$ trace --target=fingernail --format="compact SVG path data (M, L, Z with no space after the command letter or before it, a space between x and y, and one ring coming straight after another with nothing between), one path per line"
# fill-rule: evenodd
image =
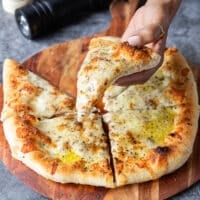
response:
M133 36L129 38L128 39L128 43L133 46L142 46L142 42L140 37L138 36Z

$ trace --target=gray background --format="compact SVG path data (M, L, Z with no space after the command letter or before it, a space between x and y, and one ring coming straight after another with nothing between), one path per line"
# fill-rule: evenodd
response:
M92 34L104 30L109 25L110 19L110 15L108 11L104 11L93 14L83 20L79 23L65 27L52 34L41 39L35 40L33 41L25 39L20 33L17 28L13 15L4 12L0 3L0 65L1 67L4 59L9 57L17 60L21 62L37 52L53 44ZM183 0L180 8L170 28L168 37L167 46L175 46L179 48L186 57L194 63L200 63L200 0ZM12 176L0 160L0 200L45 200L46 198L36 193L27 187L13 176ZM172 198L172 200L200 200L200 181L197 184Z

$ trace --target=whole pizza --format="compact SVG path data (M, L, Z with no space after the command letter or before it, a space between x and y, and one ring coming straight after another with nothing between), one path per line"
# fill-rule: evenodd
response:
M185 163L191 154L197 131L199 112L197 89L193 74L183 55L175 48L169 48L165 51L163 64L150 79L143 84L139 84L127 86L119 86L114 84L115 80L120 77L132 73L136 73L151 68L160 62L161 57L150 49L146 47L138 48L130 46L126 43L121 43L119 38L109 37L99 37L91 40L88 52L78 74L77 91L77 97L73 98L52 85L47 81L25 68L15 61L10 59L5 60L3 68L3 89L4 101L1 116L5 135L14 158L19 160L31 169L47 179L62 183L73 183L106 187L111 188L156 179L177 169Z

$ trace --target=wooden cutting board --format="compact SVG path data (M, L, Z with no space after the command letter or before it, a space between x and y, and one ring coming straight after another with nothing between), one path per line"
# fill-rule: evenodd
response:
M106 188L72 184L61 184L50 181L38 175L20 162L12 158L10 150L3 133L2 124L0 124L0 158L10 171L12 173L28 186L39 193L52 199L57 200L134 200L150 200L165 199L187 188L200 179L200 131L198 131L193 153L191 157L185 165L175 172L169 175L163 177L158 180L139 184L135 184L122 187L115 189L106 189ZM108 29L95 35L58 44L50 47L38 53L27 60L23 64L24 66L37 73L64 91L76 95L76 75L82 61L86 53L90 39L95 36L106 35L121 36L136 8L137 0L132 0L128 2L116 1L112 5L110 10L112 17L111 23ZM193 69L198 85L198 90L200 95L200 69L194 68ZM0 89L0 109L2 109L3 96L1 86Z

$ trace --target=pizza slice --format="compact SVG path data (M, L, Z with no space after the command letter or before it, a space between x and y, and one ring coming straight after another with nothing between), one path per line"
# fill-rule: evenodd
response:
M36 75L23 68L15 61L7 60L4 65L4 103L3 107L2 118L4 133L10 147L13 157L21 161L27 166L45 178L58 182L65 183L78 183L88 185L94 185L108 187L114 187L112 168L110 164L110 157L107 136L104 131L102 123L101 116L97 113L91 113L81 124L77 120L77 115L74 109L74 100L70 97L52 86L47 82Z
M78 121L82 121L91 111L93 107L97 104L98 99L102 96L107 87L120 77L128 75L145 70L152 68L158 65L161 60L161 56L157 54L150 49L146 47L138 48L130 46L128 43L121 43L120 38L112 37L98 37L93 39L92 39L89 46L89 50L78 73L77 90L77 94L76 107L77 111Z
M107 142L107 138L102 127L101 118L95 114L91 114L83 124L78 123L76 119L76 113L71 113L48 119L38 119L33 115L25 114L22 116L17 116L8 118L3 122L4 132L12 153L13 157L23 162L28 167L47 179L62 183L73 183L110 187L114 186L112 170L110 163L110 157Z
M149 80L144 83L145 84L132 85L128 87L123 87L112 85L106 90L102 100L104 105L105 110L113 112L121 110L149 109L153 109L164 106L171 106L190 103L197 104L197 92L196 85L192 71L186 60L182 54L175 48L170 48L165 51L163 64L162 65Z
M15 61L10 59L6 59L4 63L3 70L3 85L4 103L3 110L1 114L1 119L3 120L11 116L16 115L23 115L23 113L29 113L41 118L47 117L50 118L50 117L74 110L75 102L73 98L62 92L48 82L37 75L24 68L18 63Z
M107 123L109 132L109 138L111 146L116 184L116 186L120 186L133 183L138 183L156 179L162 176L172 172L184 164L192 153L193 145L197 131L199 112L197 106L191 103L177 106L165 107L160 107L156 109L132 110L127 110L115 112L109 112L104 115L104 121Z

